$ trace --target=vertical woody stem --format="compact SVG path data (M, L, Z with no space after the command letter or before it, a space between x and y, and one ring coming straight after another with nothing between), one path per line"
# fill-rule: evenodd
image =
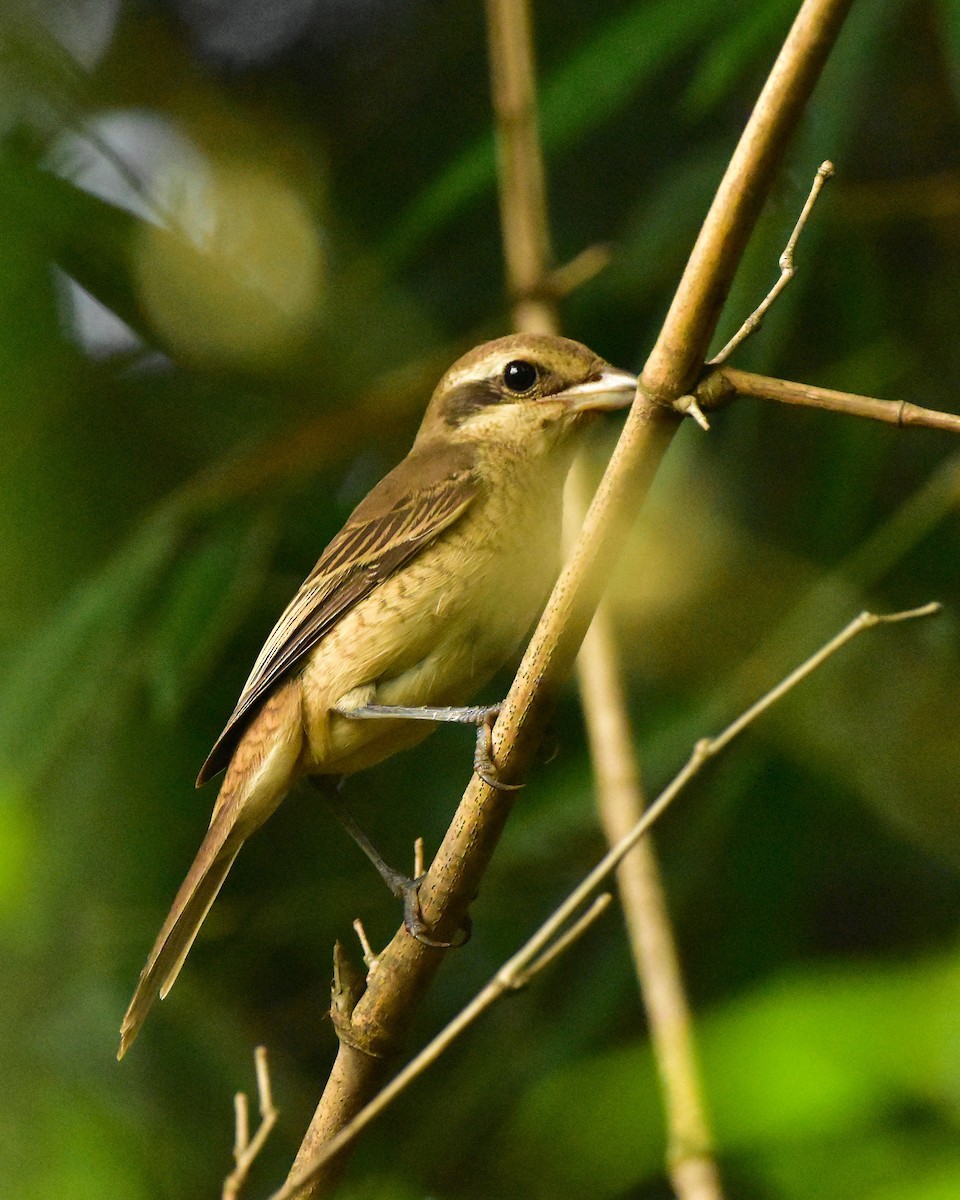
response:
M691 1018L654 850L648 838L632 850L617 871L620 895L662 1085L668 1137L667 1160L675 1192L683 1200L717 1200L721 1195L719 1178L709 1150L710 1137L693 1045ZM486 0L493 104L497 120L499 188L504 254L514 327L519 332L559 333L560 323L557 301L549 290L549 232L543 159L537 124L534 52L528 0ZM609 614L601 603L578 657L578 673L594 768L599 815L609 844L614 844L639 820L644 804L639 765L634 750ZM582 462L576 462L568 490L565 520L567 545L573 542L589 502L588 485Z

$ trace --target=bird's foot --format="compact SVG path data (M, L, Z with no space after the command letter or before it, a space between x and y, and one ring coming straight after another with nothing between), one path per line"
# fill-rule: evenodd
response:
M463 946L470 939L470 925L469 916L464 917L459 939L451 942L433 938L422 914L419 902L419 888L424 876L410 877L390 866L358 824L339 796L339 782L329 777L317 777L309 780L324 793L329 807L344 829L369 859L391 892L403 902L404 925L410 935L425 945L445 949ZM417 854L417 863L421 864L421 855ZM422 866L417 864L415 871L421 870Z
M506 783L499 778L499 769L493 757L492 730L501 710L502 705L496 704L484 710L478 723L474 759L474 772L488 785L499 791L516 791L523 787L523 783L517 784Z
M461 707L401 706L372 704L354 705L342 704L334 708L341 715L351 719L379 718L408 719L477 725L477 736L474 757L474 769L478 776L490 786L500 791L517 791L524 785L506 783L499 778L499 769L493 758L492 749L492 728L503 706L499 703L494 705Z
M382 875L392 893L402 901L405 927L409 934L424 945L443 949L458 948L471 939L471 924L469 915L465 916L460 932L461 936L452 941L437 939L430 932L430 928L424 920L419 900L419 889L424 877L411 878L388 867Z

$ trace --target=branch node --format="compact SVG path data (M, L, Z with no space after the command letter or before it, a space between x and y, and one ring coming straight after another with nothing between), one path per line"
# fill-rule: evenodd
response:
M738 394L735 384L730 380L722 369L714 369L709 371L700 379L695 388L693 394L702 412L715 412L729 404Z

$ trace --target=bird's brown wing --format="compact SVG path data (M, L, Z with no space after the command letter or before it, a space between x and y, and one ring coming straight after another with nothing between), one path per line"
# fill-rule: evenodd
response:
M349 518L342 531L332 541L271 632L244 687L231 718L204 763L197 780L198 787L227 765L248 723L266 694L295 668L332 627L338 619L429 544L466 511L478 490L473 453L467 446L426 446L413 452L371 491Z

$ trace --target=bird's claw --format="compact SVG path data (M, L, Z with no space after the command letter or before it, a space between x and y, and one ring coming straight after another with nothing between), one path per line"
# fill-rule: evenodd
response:
M394 874L390 884L391 889L402 900L404 926L409 934L423 945L441 949L459 948L471 939L471 923L469 915L465 915L458 939L450 941L434 938L429 931L429 927L424 920L419 901L419 889L424 877L422 875L414 879L398 873Z
M517 791L525 785L508 783L499 778L499 769L493 758L492 729L500 711L500 705L494 705L489 708L478 727L474 758L474 770L478 777L494 789L500 791Z

